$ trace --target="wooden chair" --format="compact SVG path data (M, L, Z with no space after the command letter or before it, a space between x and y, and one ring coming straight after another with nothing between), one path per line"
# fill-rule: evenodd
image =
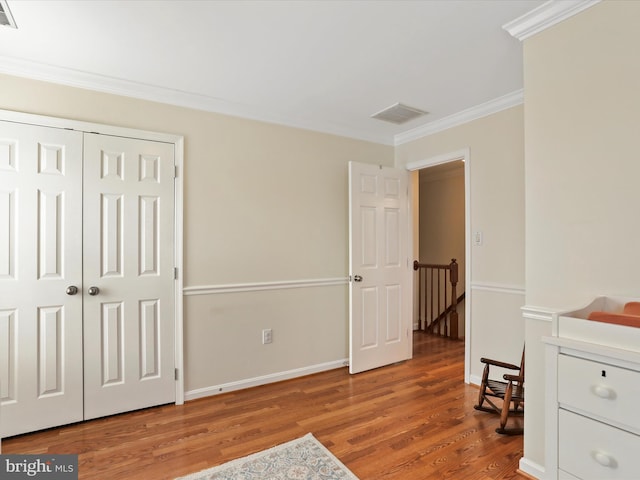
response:
M507 421L510 416L522 416L524 412L524 390L525 356L523 347L522 356L520 366L485 358L481 358L481 362L485 364L478 400L478 404L474 406L475 409L492 413L500 414L500 427L496 429L497 433L514 435L523 433L523 428L506 428ZM489 378L490 366L500 367L506 369L517 371L519 374L503 374L504 381L494 380ZM501 402L495 403L491 400L496 398L501 400ZM488 405L485 405L485 400Z

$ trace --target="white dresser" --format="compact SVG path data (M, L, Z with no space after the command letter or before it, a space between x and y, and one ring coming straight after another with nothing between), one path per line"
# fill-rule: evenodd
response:
M581 480L640 480L640 328L630 327L584 320L591 311L618 312L627 301L638 301L634 299L612 297L599 297L587 307L571 312L553 314L552 336L542 339L546 346L546 430L545 471L548 479Z

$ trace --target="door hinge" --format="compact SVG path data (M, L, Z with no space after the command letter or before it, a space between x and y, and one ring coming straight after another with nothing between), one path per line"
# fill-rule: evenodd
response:
M175 368L174 371L174 380L178 380L179 378L179 372L178 368Z
M174 166L174 178L177 178L178 176L178 166Z
M178 268L176 267L174 267L174 279L178 279Z

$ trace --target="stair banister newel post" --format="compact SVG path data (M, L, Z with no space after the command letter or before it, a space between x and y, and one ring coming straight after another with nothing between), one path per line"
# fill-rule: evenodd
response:
M456 288L458 281L458 265L455 258L451 260L450 269L450 279L452 286L452 301L451 305L450 326L450 337L458 339L458 323L457 300L457 295Z
M422 293L422 275L419 269L420 269L419 262L416 260L414 260L413 265L413 270L418 273L418 326L420 330L426 328L426 318L424 321L424 325L423 327L422 308L422 301L423 297L421 293Z

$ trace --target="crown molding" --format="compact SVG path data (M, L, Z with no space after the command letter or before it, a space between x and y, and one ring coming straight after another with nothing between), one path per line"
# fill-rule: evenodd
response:
M600 2L602 0L550 0L527 13L505 24L502 28L514 37L521 41L585 10Z
M436 133L501 111L518 105L522 104L524 100L523 90L521 89L505 95L446 117L402 133L395 135L394 140L394 145L398 146Z
M230 102L219 98L148 84L66 68L0 55L0 73L105 93L128 97L242 118L361 140L385 145L393 146L393 137L389 135L378 135L325 122L317 122L299 119L292 120L276 113L263 111L245 104Z

